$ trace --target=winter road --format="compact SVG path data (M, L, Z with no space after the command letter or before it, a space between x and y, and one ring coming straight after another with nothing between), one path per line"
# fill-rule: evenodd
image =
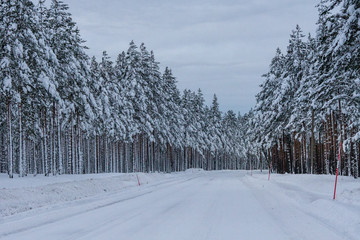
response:
M353 239L348 236L321 218L308 212L295 202L290 200L282 193L255 180L247 172L225 171L213 172L199 172L192 175L180 176L170 181L145 185L133 189L104 196L67 203L52 209L27 215L21 218L13 218L0 222L0 239L15 239L19 240L42 239L62 239L91 240L95 239L118 240L185 240L190 239L194 240L261 239Z

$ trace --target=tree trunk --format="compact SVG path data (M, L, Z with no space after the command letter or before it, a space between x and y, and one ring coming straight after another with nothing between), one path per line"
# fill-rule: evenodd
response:
M91 138L89 136L87 139L87 173L89 174L91 173L91 169L90 154L90 142Z
M33 142L33 166L34 164L33 169L33 175L36 176L37 174L37 163L36 154L36 150L35 139Z
M75 174L76 168L75 149L75 136L73 123L71 120L71 157L72 169L71 174Z
M56 110L55 112L56 107L55 100L53 103L53 109L51 123L51 170L53 175L56 175L56 140L55 136L56 122L55 120L56 116Z
M60 108L57 113L58 113L57 116L58 133L58 168L59 174L63 174L63 164L61 144L61 134L60 117Z
M95 152L94 167L94 173L98 173L98 154L99 150L98 141L98 137L96 134L95 139L95 149L94 154Z
M25 173L24 175L23 151L23 138L22 121L22 106L20 101L19 106L19 175L20 177L24 177Z
M82 137L81 130L78 124L78 141L77 145L78 149L78 172L76 173L81 174L83 173L84 163L83 156L83 152L81 148L82 146Z
M355 151L355 156L354 171L354 178L356 178L356 180L359 176L359 144L355 142L354 144L355 146L354 145Z
M44 116L43 133L43 138L44 154L44 161L43 159L44 164L45 172L44 171L45 176L48 176L49 172L48 159L47 142L47 123L46 114L46 110L44 110Z
M314 131L315 125L314 109L312 109L312 115L311 132L311 138L310 155L311 153L310 158L311 164L310 169L310 173L313 174L314 160L315 137Z

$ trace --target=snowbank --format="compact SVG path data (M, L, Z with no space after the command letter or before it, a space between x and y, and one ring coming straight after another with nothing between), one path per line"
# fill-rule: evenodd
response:
M333 200L335 176L331 175L294 175L288 174L282 175L276 174L272 174L269 182L267 173L258 173L247 177L246 181L253 187L261 190L263 198L270 202L273 201L284 201L299 209L308 215L316 218L320 220L325 224L329 226L338 226L338 228L343 230L342 235L352 240L352 238L348 233L353 233L352 235L360 236L360 179L354 179L353 177L339 176L337 185L336 198L337 199Z
M34 209L93 196L101 194L120 191L130 187L137 187L137 181L136 174L117 174L111 173L109 174L68 175L62 175L45 177L40 175L35 177L30 176L22 178L16 177L10 180L6 174L0 174L0 217L7 216ZM152 173L153 174L138 173L141 185L165 180L174 176L170 174Z

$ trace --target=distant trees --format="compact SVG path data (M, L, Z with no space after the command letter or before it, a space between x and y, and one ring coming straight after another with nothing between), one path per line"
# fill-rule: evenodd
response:
M201 90L194 92L186 90L181 94L176 85L176 80L169 67L162 74L153 52L147 50L144 44L138 46L132 41L127 51L119 54L114 63L105 51L99 63L95 58L90 59L85 52L86 48L66 4L59 0L51 0L49 5L42 0L35 6L30 0L2 0L0 11L0 171L8 173L11 178L15 174L22 176L29 174L74 174L108 172L161 171L165 172L180 171L195 167L209 170L216 169L237 169L247 167L243 152L245 133L240 125L245 124L241 117L230 111L224 115L220 111L216 96L211 107L206 106Z
M257 104L255 108L255 131L261 130L255 138L258 145L266 149L263 153L276 171L283 173L334 173L336 169L337 152L341 143L344 147L341 152L341 174L353 175L356 179L359 175L359 121L360 107L358 99L360 87L359 76L359 43L360 29L359 25L360 9L359 1L337 0L326 0L319 3L319 13L318 30L314 39L310 36L306 39L299 26L291 34L286 54L282 54L278 49L270 65L269 72L264 75L265 79L257 96Z
M7 172L9 176L33 174L73 174L111 172L160 171L164 172L183 171L189 168L202 168L208 170L233 169L259 169L270 167L280 173L318 173L333 174L336 169L337 153L341 143L341 173L358 177L360 156L360 65L360 29L359 25L360 11L359 0L322 0L318 6L319 12L318 29L315 36L306 36L298 25L291 33L288 47L284 53L277 49L256 99L256 107L242 116L231 111L221 114L216 94L210 106L206 106L201 89L195 92L186 89L181 93L176 85L176 80L170 68L166 67L162 74L152 51L148 51L144 44L137 46L132 40L127 51L121 52L113 63L105 50L98 62L95 57L90 59L85 52L86 48L66 4L59 0L51 0L49 5L42 0L36 6L29 0L2 0L0 10L0 172Z

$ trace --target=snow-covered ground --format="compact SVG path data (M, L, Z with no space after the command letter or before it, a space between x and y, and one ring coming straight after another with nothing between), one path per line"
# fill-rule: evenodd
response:
M47 209L54 207L54 204L61 204L65 202L81 199L93 196L103 195L107 193L113 193L121 190L124 191L130 187L138 186L136 174L100 174L78 175L62 175L47 177L40 175L33 177L18 178L10 179L4 174L0 174L0 217L3 217L42 207ZM161 181L168 181L175 176L168 174L151 174L137 173L142 184L146 184Z
M336 201L332 200L334 176L316 175L280 175L272 174L269 182L266 172L254 172L252 176L249 171L216 171L208 172L197 170L191 170L183 173L165 174L138 174L142 186L137 186L136 174L109 174L45 177L41 176L9 179L4 175L0 175L0 239L120 239L172 240L183 239L313 239L360 239L360 181L349 177L339 177Z

